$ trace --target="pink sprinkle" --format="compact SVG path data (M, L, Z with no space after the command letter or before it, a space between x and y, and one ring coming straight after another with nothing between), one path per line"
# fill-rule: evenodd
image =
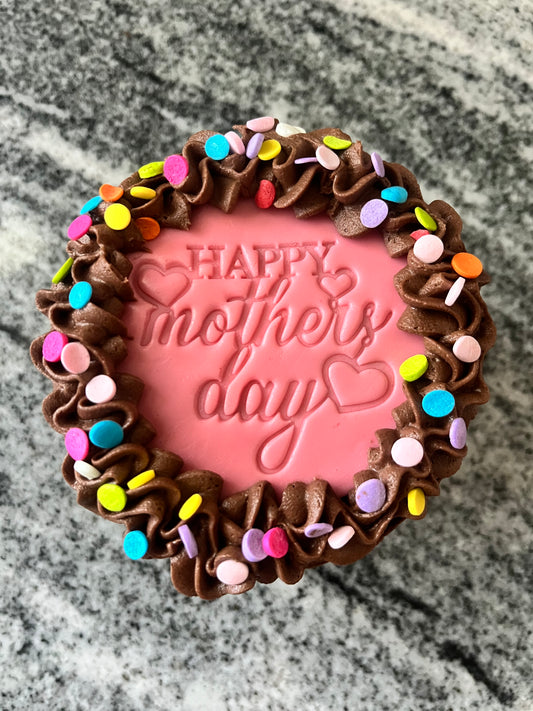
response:
M444 252L444 246L442 240L437 236L429 233L420 237L415 243L413 249L414 255L421 261L428 264L438 261Z
M116 385L114 380L110 377L104 374L93 377L87 384L85 390L85 394L88 400L94 403L103 403L111 401L116 393Z
M255 202L258 207L262 209L267 209L272 205L275 199L276 195L275 187L271 181L264 179L259 182L259 187L255 195Z
M84 372L89 368L90 362L90 353L84 345L78 342L71 342L64 347L61 353L61 362L64 368L69 372L75 374L80 374Z
M265 117L260 117L249 120L246 124L247 128L255 132L260 132L262 133L270 130L274 127L275 121L274 117L264 116Z
M166 158L163 171L164 175L169 182L170 183L175 186L180 185L186 178L189 172L189 165L187 159L181 155L174 154Z
M69 429L65 436L65 446L68 453L74 460L82 460L86 458L89 452L89 440L85 431L80 428L76 427Z
M400 466L405 467L414 467L422 461L424 454L424 450L422 444L417 440L411 437L402 437L395 441L391 449L391 455L394 462Z
M321 145L317 147L315 154L318 161L325 169L330 170L335 170L340 164L340 159L337 153L336 153L325 145Z
M334 530L331 534L328 539L328 543L332 549L337 549L341 548L348 543L355 534L355 530L350 525L346 525Z
M450 288L445 298L445 305L449 307L453 305L456 301L461 293L466 281L464 277L459 276Z
M380 177L385 177L385 170L383 161L379 153L373 152L371 155L371 161L377 176Z
M72 240L77 240L86 234L89 229L92 225L92 220L89 214L82 214L75 218L71 223L68 228L67 232L67 236Z
M53 331L44 338L42 349L43 358L49 362L59 362L61 358L61 352L68 342L68 339L66 335L57 331Z
M415 240L415 241L419 239L423 236L430 233L427 229L419 229L414 231L409 235Z
M229 559L224 561L223 561L217 566L216 573L218 579L223 583L230 586L239 585L245 582L249 575L249 568L244 562Z
M274 558L282 558L287 554L289 547L289 542L285 531L279 527L274 527L266 532L263 538L262 543L264 551L270 556Z
M230 149L232 153L240 155L244 155L246 150L243 142L240 136L234 131L230 131L225 134L225 137L230 145Z
M361 210L360 217L361 223L368 228L374 228L379 226L387 217L389 209L387 203L379 198L375 198L364 204Z

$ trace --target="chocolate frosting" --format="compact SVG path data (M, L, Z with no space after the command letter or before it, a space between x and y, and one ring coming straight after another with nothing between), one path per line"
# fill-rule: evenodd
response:
M456 212L442 200L425 204L415 177L402 165L385 163L385 177L378 177L369 156L358 141L342 152L339 167L331 172L317 163L295 164L296 159L314 155L326 134L350 140L341 130L329 128L282 138L273 129L264 135L280 142L282 151L270 162L233 153L220 162L207 157L204 143L214 132L202 131L191 136L182 150L190 171L180 186L172 186L162 174L141 180L138 171L121 183L125 193L119 201L131 211L132 219L127 229L116 231L104 224L105 201L90 213L94 223L85 237L68 243L67 252L74 259L68 280L37 293L37 306L49 318L53 328L86 345L91 355L91 367L81 375L68 374L61 365L42 359L43 335L32 342L31 353L35 365L54 383L53 391L44 399L43 413L53 428L64 435L72 426L87 430L101 419L115 420L124 428L124 443L106 451L91 445L88 459L103 475L91 481L75 472L73 458L65 456L62 475L77 493L78 503L104 518L123 523L127 530L144 530L149 542L147 557L170 558L172 583L180 592L208 599L248 590L257 582L269 583L278 578L289 584L299 580L305 569L329 562L344 565L363 557L405 518L417 518L408 511L407 493L417 486L428 496L439 495L440 481L456 472L467 449L455 449L448 440L452 416L434 421L423 412L420 401L427 391L439 385L455 395L455 416L463 417L467 426L489 394L482 375L483 357L495 340L495 328L480 294L480 287L489 281L485 271L476 279L468 279L455 305L445 306L445 295L458 276L450 264L453 255L465 250L461 237L462 223ZM155 430L137 409L144 384L136 377L115 371L117 364L126 356L126 329L121 317L125 302L134 298L127 279L132 267L126 255L146 248L136 220L141 217L154 217L161 225L186 230L190 225L193 206L210 204L230 213L240 199L254 197L261 180L271 180L276 190L275 208L292 208L297 218L306 218L326 211L343 237L354 238L367 231L359 219L362 206L389 185L403 186L409 194L405 204L391 204L389 214L380 229L391 257L407 256L407 266L396 275L395 286L406 307L397 327L423 336L430 368L417 382L404 382L405 401L392 412L397 429L381 429L376 433L378 445L369 452L367 469L354 474L354 489L340 498L324 479L316 479L308 484L294 482L284 489L280 504L270 483L263 481L222 500L222 477L210 471L185 471L179 454L150 447ZM264 530L280 525L289 539L289 552L282 558L249 563L240 551L243 534L252 527ZM413 211L419 205L437 221L436 233L446 246L440 261L427 265L414 256L412 232L420 227ZM118 514L105 510L97 500L96 491L106 481L122 485L145 469L155 469L155 479L127 492L127 506ZM188 523L198 544L198 556L189 559L180 537L179 505L194 493L202 493L202 506ZM379 477L388 491L384 506L376 513L363 513L355 502L355 490L364 480ZM355 534L345 546L336 550L327 544L327 536L307 538L303 529L314 522L353 526ZM391 459L391 447L396 438L415 437L424 447L424 458L416 467L400 467ZM109 403L93 404L85 396L85 383L101 372L115 378L117 395ZM227 558L247 563L250 572L243 584L229 586L217 579L216 567ZM452 352L453 343L462 335L473 335L481 345L482 355L475 363L462 363ZM68 298L72 282L89 281L93 289L91 302L82 309L71 309ZM156 196L148 201L130 195L132 186L153 187ZM235 127L246 145L253 134L246 126Z

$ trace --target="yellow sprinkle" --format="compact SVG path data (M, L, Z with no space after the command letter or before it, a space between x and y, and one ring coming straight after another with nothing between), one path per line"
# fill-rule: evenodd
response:
M437 224L433 217L425 210L420 207L415 207L415 215L418 221L422 226L430 231L435 231L437 228Z
M73 262L73 258L68 258L52 278L52 284L56 284L62 281L65 276L67 275L71 268Z
M269 139L264 141L258 154L259 159L264 161L271 160L279 154L281 150L281 145L277 140L273 139Z
M137 186L131 188L130 192L131 196L136 198L148 200L153 199L156 195L156 191L150 188L141 186Z
M408 496L408 509L410 514L414 516L420 516L424 512L425 508L425 495L422 489L416 488L409 491Z
M322 139L324 144L331 149L336 150L342 150L346 149L352 145L352 142L348 140L342 139L336 137L331 135L327 135Z
M131 220L131 216L130 212L126 206L120 203L113 203L107 207L104 213L104 220L108 227L114 230L123 230L128 226Z
M125 508L127 500L126 493L119 485L111 483L106 483L99 487L97 491L97 498L102 507L110 511L117 512L121 511Z
M182 520L186 520L193 516L198 510L202 503L202 498L200 494L193 494L184 502L179 511L178 515Z
M399 370L400 375L406 382L412 382L420 378L428 369L428 360L426 356L422 354L417 354L407 359L400 365Z
M147 470L140 473L127 482L127 488L132 489L137 488L152 480L155 476L155 470Z
M145 179L159 175L163 173L164 161L155 161L142 166L138 169L138 173L141 179Z

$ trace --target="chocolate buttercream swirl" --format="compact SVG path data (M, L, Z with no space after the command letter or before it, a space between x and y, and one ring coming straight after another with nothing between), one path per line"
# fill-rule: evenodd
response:
M339 153L340 165L332 172L318 162L299 164L295 160L313 156L326 135L350 141L350 136L337 129L330 128L283 137L273 129L264 135L281 143L280 152L271 162L232 153L219 162L206 155L205 142L214 132L202 131L191 136L181 151L188 164L188 175L180 185L171 185L163 174L142 178L137 171L122 183L123 195L118 202L130 210L132 220L124 230L114 230L105 223L104 213L109 204L104 202L91 212L92 224L86 235L66 247L74 264L67 280L37 293L37 306L50 320L53 329L85 345L91 355L90 369L79 375L67 373L61 364L43 360L43 335L32 342L31 355L36 366L54 383L53 391L44 399L43 413L53 428L64 434L73 426L87 431L100 420L113 420L123 428L124 441L107 451L90 444L88 460L102 475L89 480L74 470L74 460L67 454L62 472L83 506L107 519L123 523L128 531L142 531L148 539L147 557L170 558L172 582L180 592L208 599L249 590L256 582L269 583L278 578L289 584L299 580L305 569L329 562L344 566L364 556L405 518L413 518L407 503L408 492L417 487L428 496L438 496L440 481L456 472L467 450L452 447L449 434L452 418L461 417L468 424L489 395L482 373L483 357L495 340L495 328L479 292L488 279L485 273L466 282L456 303L447 307L445 297L458 275L451 265L452 256L464 250L461 218L443 201L425 204L415 177L403 166L385 162L385 176L377 175L372 160L357 141ZM369 451L368 468L354 475L354 487L340 498L324 479L305 484L296 481L286 487L279 503L270 482L261 481L244 491L221 499L222 478L209 471L185 471L179 455L149 446L155 431L137 408L144 384L137 377L117 372L116 366L126 356L126 328L121 318L125 302L134 298L128 279L132 266L126 254L146 248L138 218L153 218L162 226L188 230L195 205L210 204L230 213L240 199L253 198L263 179L275 186L274 208L292 208L298 219L327 212L342 237L355 238L368 230L361 222L361 207L391 185L405 188L409 198L402 204L390 203L388 216L380 227L390 256L407 256L407 265L395 277L395 287L406 306L397 327L423 336L429 368L419 380L403 383L405 401L392 411L396 428L377 431L377 446ZM288 539L288 553L280 558L269 556L255 563L245 559L241 546L243 535L253 527L265 531L279 526ZM434 218L445 249L439 261L428 265L414 256L412 232L420 227L414 211L420 206ZM424 394L439 387L455 395L454 415L436 420L426 415L420 404ZM357 506L355 492L364 481L379 478L388 492L384 505L375 513L366 513ZM400 437L413 437L423 445L424 455L420 463L411 467L398 466L391 457L392 444ZM112 401L95 405L85 395L85 385L97 374L111 375L118 389ZM330 547L326 534L313 539L305 534L306 527L317 522L353 529L352 538L340 548ZM98 500L97 492L104 482L118 484L126 491L126 506L119 512L108 511ZM184 543L180 505L197 492L202 496L201 506L186 523L199 549L193 556ZM473 363L464 363L453 354L453 344L463 335L473 336L481 346L481 357ZM227 559L248 565L248 576L239 584L228 585L217 577L217 567ZM73 309L68 301L71 285L82 280L92 284L92 300L83 309ZM132 490L126 484L135 476L152 468L157 476ZM131 195L134 187L152 188L154 195L148 199ZM234 126L246 146L254 133L245 126Z

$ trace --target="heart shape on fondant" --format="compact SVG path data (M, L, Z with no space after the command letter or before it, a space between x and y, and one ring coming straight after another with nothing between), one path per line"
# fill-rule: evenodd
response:
M172 264L163 269L156 261L145 261L133 275L136 288L142 293L145 300L158 306L162 305L168 307L175 303L189 290L191 283L183 265L179 263Z
M379 405L389 397L393 388L393 375L389 366L383 362L376 362L363 365L358 365L356 361L348 356L338 354L326 360L323 367L323 378L330 397L333 401L339 413L354 412Z
M319 277L319 282L320 288L334 298L339 298L343 296L353 289L356 283L355 275L350 269L342 268L332 273L325 273Z

